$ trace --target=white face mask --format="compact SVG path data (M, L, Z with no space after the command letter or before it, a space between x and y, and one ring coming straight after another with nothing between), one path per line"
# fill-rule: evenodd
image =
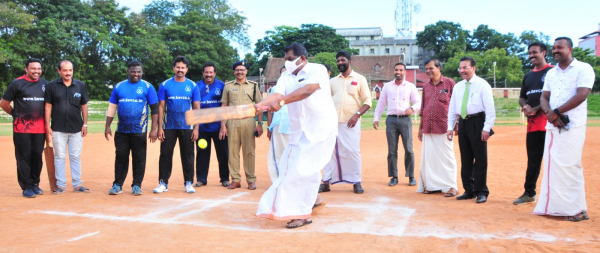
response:
M292 61L286 61L284 65L285 65L286 70L290 73L294 73L297 69L303 65L304 63L300 65L296 65L297 63L301 58L302 57L298 57L296 60Z

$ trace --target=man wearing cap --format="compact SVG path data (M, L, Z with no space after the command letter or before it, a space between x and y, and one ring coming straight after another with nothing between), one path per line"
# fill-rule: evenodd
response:
M249 190L256 190L255 161L255 136L259 137L263 134L262 121L262 117L258 117L258 125L256 125L254 118L228 120L221 123L220 138L227 136L229 148L229 170L232 178L232 182L227 189L241 188L240 161L240 148L242 149L244 164L244 168ZM236 80L226 82L221 101L223 106L251 105L262 101L262 97L257 83L246 79L247 71L247 63L244 61L238 61L232 67Z

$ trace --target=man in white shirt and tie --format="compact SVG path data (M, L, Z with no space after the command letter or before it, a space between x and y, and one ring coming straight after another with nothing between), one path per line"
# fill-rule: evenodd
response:
M476 61L470 57L464 57L460 59L459 73L464 80L456 84L450 102L448 113L448 127L447 136L448 140L452 140L455 123L458 117L458 129L459 146L461 157L461 176L465 193L457 197L458 200L463 200L477 198L475 203L485 203L489 194L486 182L488 162L487 155L487 141L493 133L492 129L495 119L495 112L493 94L489 83L475 74L476 68Z

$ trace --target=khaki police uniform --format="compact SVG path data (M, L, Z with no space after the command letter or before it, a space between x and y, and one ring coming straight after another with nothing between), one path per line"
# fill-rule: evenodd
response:
M241 182L240 167L240 148L241 146L243 156L246 179L248 183L256 181L255 170L255 138L254 133L256 126L255 118L226 120L229 149L229 169L233 182ZM222 103L226 103L229 106L252 104L258 103L262 101L262 97L259 88L258 83L246 80L245 82L240 84L235 80L226 82L222 97Z

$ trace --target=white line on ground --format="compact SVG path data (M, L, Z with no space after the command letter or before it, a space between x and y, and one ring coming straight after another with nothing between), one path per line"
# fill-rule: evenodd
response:
M85 234L81 236L77 237L67 240L67 242L77 241L81 239L93 236L101 232L99 231L91 233L88 234Z

